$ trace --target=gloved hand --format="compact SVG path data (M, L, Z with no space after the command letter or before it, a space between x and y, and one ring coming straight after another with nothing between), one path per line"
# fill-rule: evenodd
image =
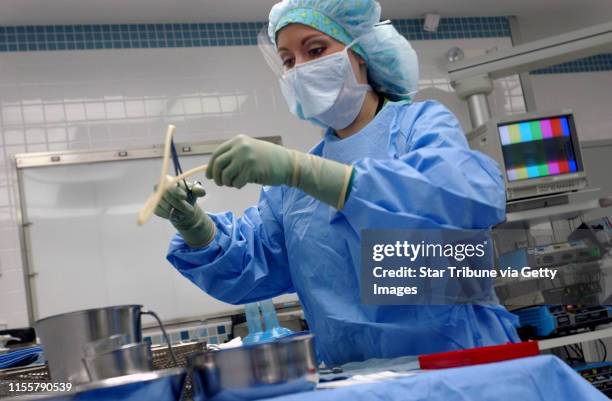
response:
M348 194L352 170L351 166L294 150L290 150L278 145L265 141L259 140L243 135L238 136L221 144L214 152L207 169L206 174L207 178L213 179L217 185L221 185L241 188L248 183L255 183L263 185L286 185L296 187L316 198L340 210L344 205L345 200Z
M203 187L198 183L193 184L188 182L187 186L191 189L193 197L189 198L184 182L180 182L166 191L154 212L157 216L168 219L181 235L185 241L190 247L195 248L203 247L209 244L216 235L216 227L214 223L206 213L196 204L197 198L205 196L206 193Z

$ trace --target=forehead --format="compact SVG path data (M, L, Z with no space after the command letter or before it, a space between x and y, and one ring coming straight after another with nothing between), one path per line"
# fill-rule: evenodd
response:
M276 40L277 44L277 48L290 48L300 46L303 40L310 37L318 36L322 36L333 41L338 42L329 36L318 30L309 26L297 23L293 23L282 28L277 34Z

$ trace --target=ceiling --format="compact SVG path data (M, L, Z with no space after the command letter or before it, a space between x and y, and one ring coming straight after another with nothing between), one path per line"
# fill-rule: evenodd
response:
M276 0L0 0L0 25L124 23L173 22L263 21L267 19L267 13ZM547 17L551 15L564 15L584 14L584 17L593 16L598 22L612 19L612 0L433 0L380 0L383 7L384 17L392 19L421 17L425 12L434 11L444 16L497 16L506 15Z

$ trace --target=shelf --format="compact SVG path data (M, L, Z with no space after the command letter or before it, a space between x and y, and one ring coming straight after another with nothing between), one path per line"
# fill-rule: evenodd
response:
M541 351L569 345L597 340L612 337L612 326L593 331L589 331L572 335L544 340L539 340L538 344Z
M542 208L507 213L506 222L501 224L496 228L510 228L510 226L518 225L527 223L533 225L541 222L550 221L550 219L558 220L575 218L589 211L601 208L598 198L592 200Z

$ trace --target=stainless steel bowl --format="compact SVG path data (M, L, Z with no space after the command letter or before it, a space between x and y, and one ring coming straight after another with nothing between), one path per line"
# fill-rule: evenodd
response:
M85 358L90 358L96 355L114 350L119 348L130 343L128 336L124 334L116 334L109 337L93 341L87 344L83 347L83 351Z
M52 379L59 382L70 382L74 384L88 382L89 378L82 360L84 356L86 346L94 341L110 337L117 334L126 335L129 343L136 343L142 341L141 326L141 305L125 305L77 311L48 317L38 320L35 325L36 332L41 341L45 356L48 362Z
M35 329L41 341L52 379L57 382L69 382L73 384L85 383L90 381L83 359L90 353L112 344L115 339L121 339L126 343L138 343L142 341L141 324L141 315L150 315L156 320L167 342L170 356L177 367L176 359L163 324L158 316L152 311L143 310L141 305L122 305L77 311L51 316L38 320L35 325Z
M147 372L153 370L153 365L151 349L149 344L145 342L128 344L115 349L85 357L84 360L87 370L89 376L92 381L100 380L137 373Z
M318 381L318 375L312 333L297 333L293 335L271 342L215 351L209 351L192 356L189 361L189 366L192 376L194 401L199 401L214 397L243 400L254 400L305 391L314 390Z
M175 368L152 372L128 375L85 384L77 386L69 392L63 393L49 393L32 395L7 399L7 401L31 401L35 400L54 401L105 401L112 400L135 401L149 400L164 401L180 401L187 373L184 368Z

